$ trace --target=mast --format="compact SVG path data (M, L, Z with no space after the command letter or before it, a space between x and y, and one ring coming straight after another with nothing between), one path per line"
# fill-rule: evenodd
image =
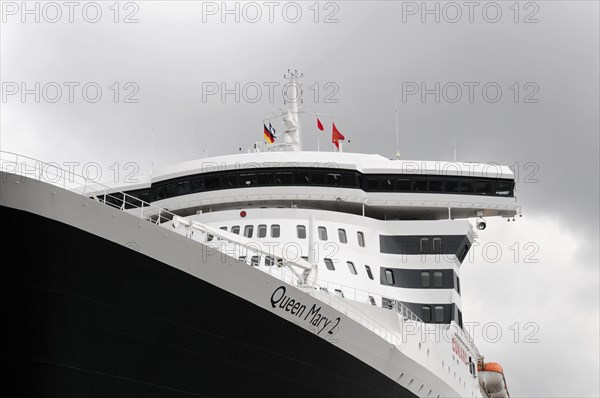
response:
M299 120L299 110L298 103L303 101L301 100L302 91L296 79L302 78L303 74L295 70L292 71L288 69L288 73L283 77L289 80L284 91L284 104L289 105L288 110L284 117L284 123L286 127L286 131L284 131L284 136L285 150L290 151L302 151L301 134Z

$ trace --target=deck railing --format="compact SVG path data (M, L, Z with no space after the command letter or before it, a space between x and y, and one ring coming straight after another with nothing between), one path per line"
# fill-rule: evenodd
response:
M172 220L176 217L174 213L102 184L54 164L44 162L27 156L0 150L0 171L20 175L24 179L30 178L37 181L42 181L70 191L133 215L152 223L159 224ZM275 266L258 268L291 285L301 288L312 296L341 312L370 330L395 346L403 341L398 334L391 331L351 304L351 297L342 297L336 293L335 289L348 292L352 291L354 301L370 303L370 298L379 295L362 290L325 281L308 282L304 277L293 270L294 265L301 268L306 265L278 256L274 256ZM226 242L227 246L234 245L239 250L254 251L256 255L265 255L262 250L242 242L231 234L196 222L194 226L204 231L206 239L211 235L214 240ZM395 302L394 308L400 313L402 322L411 322L422 323L421 319L399 302ZM467 334L469 341L473 339ZM189 239L198 240L188 236Z

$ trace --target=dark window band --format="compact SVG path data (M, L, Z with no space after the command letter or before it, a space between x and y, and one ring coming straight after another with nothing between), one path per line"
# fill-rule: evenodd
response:
M312 168L292 167L290 168L264 168L244 169L196 174L153 183L151 188L128 192L133 196L146 201L155 201L188 194L215 190L267 186L313 186L361 189L366 192L402 192L435 193L514 197L514 180L504 179L476 177L420 175L398 174L364 174L355 170L328 168Z
M452 289L456 288L456 281L458 277L452 269L405 269L381 267L380 276L380 283L384 285L405 288L430 289ZM391 272L392 277L385 277Z
M435 254L456 255L460 262L462 263L467 254L470 247L471 243L466 235L446 235L432 236L410 235L380 235L380 253L393 254L413 255L424 254L428 255Z

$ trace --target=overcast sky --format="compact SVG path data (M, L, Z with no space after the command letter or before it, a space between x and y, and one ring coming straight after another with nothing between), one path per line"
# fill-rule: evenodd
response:
M104 179L124 179L130 172L147 176L152 162L158 166L201 157L205 149L209 156L232 154L262 139L262 121L283 107L283 75L289 67L302 71L304 109L333 116L338 129L350 140L343 149L394 157L396 141L394 103L398 103L400 150L403 159L452 160L454 139L458 161L497 162L517 169L517 196L525 215L514 223L490 220L488 229L479 233L480 246L473 249L473 260L462 264L464 321L499 324L503 334L498 343L477 328L474 336L485 359L503 364L512 396L598 396L599 350L599 189L599 9L597 1L567 1L449 3L423 2L361 1L323 2L227 3L232 13L224 13L222 2L129 2L116 7L111 2L77 3L73 8L29 2L30 13L24 12L21 2L2 2L0 78L2 82L0 149L21 153L47 161L80 163L76 171L93 161L100 165ZM316 150L318 135L313 116L302 116L305 149ZM491 242L503 251L497 262L491 250L486 261L481 248ZM320 135L320 150L332 150L328 132Z

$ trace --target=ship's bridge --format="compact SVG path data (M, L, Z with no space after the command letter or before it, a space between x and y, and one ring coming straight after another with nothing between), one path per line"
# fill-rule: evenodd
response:
M391 160L378 155L335 152L305 152L256 152L194 160L169 166L154 171L151 181L126 192L133 196L183 215L242 207L291 207L324 209L363 215L380 219L449 219L488 216L514 217L521 209L516 205L514 174L508 167L490 164L401 160ZM108 196L107 201L119 201Z

